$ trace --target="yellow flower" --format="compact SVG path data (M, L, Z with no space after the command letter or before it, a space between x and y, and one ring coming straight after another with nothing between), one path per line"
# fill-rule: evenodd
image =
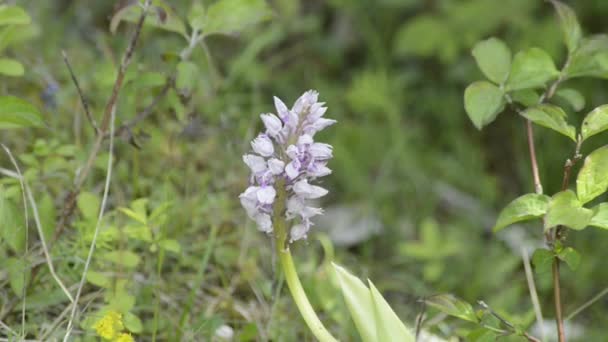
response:
M114 341L115 342L134 342L134 340L132 336L128 333L122 333L118 335Z
M99 336L107 340L111 340L117 336L124 328L122 320L122 314L112 310L106 313L103 317L94 324L94 328ZM127 339L123 341L128 341Z

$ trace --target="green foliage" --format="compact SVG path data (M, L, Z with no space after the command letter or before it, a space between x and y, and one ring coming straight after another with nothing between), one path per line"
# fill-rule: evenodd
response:
M481 129L488 124L492 122L503 109L505 104L504 95L501 89L488 82L482 81L478 81L466 88L464 98L465 104L465 108L471 120L478 129Z
M506 89L510 91L531 88L536 88L543 87L547 82L556 78L559 74L551 57L543 50L539 48L532 48L519 52L514 56L511 69L508 80L506 84Z
M270 9L264 0L221 0L210 5L206 12L203 22L203 31L204 35L221 34L228 34L238 32L261 22L269 19L271 15Z
M545 215L549 207L550 197L540 194L526 194L514 200L502 210L493 229L495 233L514 223L525 221L541 217Z
M7 129L27 127L40 127L44 125L40 111L34 106L23 100L13 96L0 96L0 129Z
M430 306L435 308L446 314L468 321L475 323L478 323L480 320L472 306L468 303L452 295L448 294L442 294L429 297L425 299L425 303Z
M384 341L392 340L399 341L415 341L414 336L400 320L373 284L368 280L369 288L364 285L358 278L351 274L342 267L333 264L336 275L339 281L341 290L352 318L356 326L361 338L363 342Z
M588 225L593 215L593 211L583 207L583 202L578 199L576 194L571 190L566 190L558 193L551 198L545 219L544 225L546 230L555 227L559 225L563 225L576 230L582 230Z
M570 138L571 140L576 141L576 129L567 123L566 119L567 115L561 108L553 105L539 105L526 109L521 115L538 125L551 129L564 135Z
M578 200L583 204L587 203L608 190L608 177L605 176L608 174L608 147L603 147L596 150L586 157L583 165L577 176L576 184Z
M488 79L497 84L503 84L508 78L511 66L511 51L502 40L493 37L476 44L472 51L472 53L479 67Z
M580 43L582 36L582 31L575 13L571 8L564 4L558 1L552 1L553 6L554 5L559 18L561 28L562 28L565 43L568 49L569 53L574 53L577 49Z
M608 129L608 105L603 105L596 108L592 111L588 113L583 121L581 131L583 141L592 136L600 133Z

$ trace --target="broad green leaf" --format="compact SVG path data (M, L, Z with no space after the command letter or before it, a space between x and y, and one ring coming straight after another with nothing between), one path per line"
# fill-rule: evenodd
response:
M465 320L476 323L478 323L479 319L476 314L474 309L469 303L462 300L450 294L441 294L439 295L432 296L425 299L426 304L435 308L446 314Z
M264 21L270 19L272 13L265 0L219 0L208 7L205 23L203 29L204 35L219 34L229 34L239 32L249 27Z
M36 107L25 101L13 96L0 96L0 129L5 129L27 127L40 127L44 125L40 112Z
M56 211L55 204L52 197L48 192L44 192L40 199L38 204L38 208L41 224L43 231L45 237L48 242L54 235L56 223Z
M98 217L98 213L100 208L100 200L98 196L90 192L82 192L78 197L77 204L78 208L85 219L91 221L96 221Z
M123 289L114 290L108 304L113 310L123 313L129 312L133 308L135 304L135 297Z
M535 273L542 274L551 272L552 264L555 256L553 252L544 248L541 248L534 251L532 258L532 262L535 267Z
M40 29L37 26L31 25L24 26L20 25L9 25L11 26L0 27L0 53L8 46L14 44L23 42L36 36L40 33Z
M11 76L15 77L24 75L24 70L23 65L19 62L13 59L4 58L0 58L0 74L2 74L7 76Z
M556 68L552 59L544 50L537 48L531 48L527 50L518 52L514 57L509 78L507 82L507 90L511 91L521 89L542 87L547 82L557 77L560 73Z
M25 25L30 23L31 19L29 15L20 7L16 6L0 5L0 25Z
M369 290L370 288L371 296L374 306L375 317L377 332L377 341L392 341L415 342L415 337L402 322L376 288L372 282L368 280Z
M564 135L576 142L576 129L566 122L566 113L560 108L556 106L547 104L543 104L528 109L523 112L522 116L541 126L551 129Z
M469 117L477 129L481 130L486 125L492 122L503 109L505 104L504 95L500 89L491 83L484 81L478 81L468 86L465 91L464 97L465 109Z
M199 31L204 28L205 20L205 10L204 6L200 3L195 1L193 2L188 14L188 21L193 31Z
M8 272L9 282L11 288L15 295L20 298L22 297L25 284L27 283L30 275L29 264L25 260L12 257L8 257L6 261L5 267Z
M86 275L86 280L90 283L99 287L106 288L111 288L112 286L112 282L110 278L104 274L96 271L90 270L89 270Z
M181 34L184 37L189 39L186 30L186 26L173 10L163 1L155 0L149 14L145 17L144 25L159 28L164 30ZM137 23L141 15L142 10L136 2L131 2L116 11L111 20L110 25L110 31L115 34L120 22L125 21L133 23Z
M566 247L557 253L557 257L561 260L565 262L570 268L572 270L576 270L578 267L580 263L581 257L579 253L574 249L571 247Z
M582 40L578 49L571 57L571 61L565 70L565 77L568 78L582 77L587 76L591 77L608 78L608 35L604 34L598 34Z
M571 54L578 48L580 41L582 37L582 31L578 21L576 15L572 9L568 6L561 2L556 0L551 0L557 12L564 37L565 42L569 52Z
M583 207L576 195L572 190L566 190L558 193L553 196L549 204L549 208L545 217L545 230L561 225L577 230L581 230L588 226L593 215L593 211Z
M581 129L582 138L585 140L590 137L594 135L602 132L608 129L608 105L603 105L596 108L588 114L583 121Z
M582 94L578 91L574 89L570 88L565 88L557 91L555 95L560 98L568 102L569 105L577 112L583 109L585 105L585 99Z
M473 48L472 53L479 67L486 77L497 84L503 83L508 77L511 66L511 52L507 46L502 40L493 37L479 42Z
M133 219L145 225L147 224L147 218L146 216L136 212L133 210L129 208L120 207L118 210Z
M537 92L532 89L523 89L515 91L510 94L512 100L525 106L526 107L531 107L536 105L539 103L540 97Z
M589 224L596 227L604 229L608 229L608 203L601 203L592 209L594 213L594 215L591 220Z
M540 194L526 194L514 200L502 210L493 229L494 233L514 223L533 219L541 217L546 213L549 205L550 197Z
M394 50L396 55L402 57L414 55L415 56L428 57L438 55L443 62L448 62L453 60L458 54L459 45L446 37L451 35L450 28L445 25L445 20L442 16L429 14L415 16L402 25L397 32L394 43ZM420 37L425 37L425 39L420 39Z
M195 63L188 61L181 61L177 66L176 88L183 94L191 94L195 89L198 82L200 82L200 75L198 67Z
M152 242L153 239L150 227L144 224L139 225L127 225L124 229L124 233L130 238L131 238L148 242Z
M125 250L121 250L117 251L111 251L106 253L102 255L103 259L128 268L134 268L139 264L141 260L140 256L131 251Z
M17 254L21 254L25 250L26 236L25 222L22 211L17 208L9 199L5 198L5 194L2 192L3 188L0 188L0 238Z
M143 325L139 317L134 314L130 312L128 312L124 314L123 321L125 328L131 332L131 333L138 334L142 332L143 330Z
M177 254L181 252L181 247L178 241L171 239L165 239L167 240L162 240L159 242L159 246L163 249Z
M580 201L583 204L587 203L608 190L608 146L605 146L596 150L586 157L583 166L579 171L576 183L577 187L577 194Z
M377 341L376 334L377 329L376 326L374 305L371 294L369 290L360 279L354 276L337 264L332 263L340 284L341 289L347 306L359 334L363 342L370 342Z
M466 341L475 342L494 342L498 340L498 335L494 332L488 329L484 328L480 328L470 332L466 337Z

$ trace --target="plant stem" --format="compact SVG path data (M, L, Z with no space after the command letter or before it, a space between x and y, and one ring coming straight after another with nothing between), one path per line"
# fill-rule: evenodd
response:
M543 189L542 184L540 178L537 159L535 149L534 135L532 123L530 120L526 120L527 137L528 143L531 162L535 191L538 194L543 194Z
M564 325L563 320L561 300L560 279L559 269L560 263L558 257L554 258L552 267L554 290L554 298L556 314L556 319L558 334L558 342L564 342L566 341Z
M276 183L277 193L277 197L273 220L275 239L275 247L288 287L301 315L314 336L321 342L338 342L325 327L318 317L308 299L297 274L289 248L284 246L287 240L287 225L285 217L285 205L287 197L284 181L281 180Z

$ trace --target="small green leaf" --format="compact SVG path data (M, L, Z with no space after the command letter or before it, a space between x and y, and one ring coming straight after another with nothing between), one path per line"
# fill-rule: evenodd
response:
M507 82L507 89L508 91L530 88L535 88L544 86L546 82L550 81L558 76L559 72L556 68L552 59L544 50L537 48L532 48L518 53L514 57L509 78Z
M103 259L128 268L134 268L139 264L141 260L140 256L131 251L125 250L120 250L118 251L111 251L103 254Z
M181 247L178 241L171 239L168 239L164 240L160 240L159 245L162 249L178 254L181 252Z
M92 193L88 192L83 192L78 196L77 205L84 219L88 220L93 221L97 220L98 214L100 207L100 200L98 196Z
M183 94L191 94L196 88L197 83L200 82L200 75L198 67L195 63L188 61L181 61L177 66L176 88Z
M494 233L514 223L533 219L541 217L546 213L549 205L550 197L540 194L526 194L514 200L502 210L493 229Z
M565 119L567 115L562 109L556 106L547 104L543 104L528 109L523 112L522 116L541 126L551 129L564 135L576 142L576 129L567 123Z
M147 217L128 208L120 207L118 210L133 219L143 224L147 224Z
M134 307L135 303L135 297L123 289L119 289L114 291L111 296L109 300L108 306L117 311L123 313L128 312Z
M134 314L130 312L128 312L124 314L123 321L125 328L132 333L137 334L141 333L143 330L143 325L140 319Z
M23 65L19 62L13 59L4 58L0 58L0 74L2 74L7 76L11 76L15 77L24 75L24 70Z
M575 193L571 189L557 193L552 197L545 219L545 230L552 228L559 225L563 225L576 230L581 230L588 226L593 215L593 211L582 206Z
M16 254L24 253L26 241L26 234L25 223L22 211L17 208L8 198L6 198L2 188L0 188L0 236Z
M341 290L349 311L361 338L363 342L370 342L377 341L377 332L374 305L370 291L359 278L355 277L342 267L332 263L336 274L339 280Z
M229 34L239 32L249 27L264 21L270 19L272 13L265 0L221 0L211 4L208 8L205 23L203 29L204 35L219 34Z
M25 25L30 23L31 19L29 15L20 7L16 6L0 5L0 25Z
M40 127L44 125L39 111L36 107L25 101L13 96L0 96L0 129L5 129L27 127Z
M478 323L479 319L476 314L472 306L468 303L450 294L441 294L439 295L432 296L425 299L426 304L435 308L446 314L471 322Z
M508 77L511 66L511 52L507 46L502 40L493 37L479 42L473 48L472 53L479 67L487 78L496 83L499 84L503 83Z
M608 190L608 146L605 146L594 151L588 156L585 159L583 167L579 171L576 183L577 185L577 194L580 201L583 204L587 203Z
M572 56L570 62L565 70L565 77L568 78L583 77L587 76L589 77L608 78L608 35L604 34L598 34L587 38L583 38L578 49Z
M555 95L559 98L564 100L577 112L583 109L585 105L585 99L582 94L578 91L574 89L570 88L565 88L557 91Z
M581 132L583 140L585 140L593 135L598 134L608 129L608 105L603 105L596 108L589 113L587 115L582 123Z
M5 267L8 272L9 283L12 290L17 297L21 298L24 292L24 286L28 283L30 274L29 265L25 260L12 257L6 259Z
M581 257L579 253L574 249L571 247L566 247L557 253L557 257L561 260L565 262L570 268L573 271L577 269L580 263Z
M374 309L377 332L377 341L392 341L415 342L415 337L402 322L376 288L372 282L368 280L369 289L371 293L371 297L374 305Z
M205 19L205 8L201 3L197 2L193 2L188 14L188 21L193 31L198 31L204 29Z
M592 209L594 213L594 215L591 220L590 225L593 226L604 229L608 229L608 203L601 203Z
M466 337L466 341L475 342L494 342L498 340L498 335L494 332L485 328L480 328L470 332Z
M90 283L99 287L106 288L110 288L112 287L112 283L110 278L104 274L96 271L90 270L89 270L86 275L86 280Z
M540 97L537 92L532 89L523 89L515 91L510 94L512 100L523 105L527 107L531 107L536 105L539 103Z
M569 52L571 54L578 48L580 41L582 37L582 31L578 21L576 15L572 9L568 6L559 1L555 0L551 0L557 12L564 37L565 42Z
M478 81L468 86L465 91L464 97L465 109L469 117L477 129L481 130L483 127L492 122L503 109L505 104L504 95L500 89L491 83L484 81Z
M536 249L532 257L532 262L535 267L535 272L538 274L542 274L551 272L552 264L555 256L553 252L543 248Z
M152 6L151 11L145 18L144 25L159 28L164 30L181 34L184 38L189 38L186 31L186 26L169 5L166 4L162 1L155 1L155 5ZM110 24L110 30L112 34L115 34L119 24L123 21L134 23L138 22L142 11L137 2L131 2L117 10L112 17Z

